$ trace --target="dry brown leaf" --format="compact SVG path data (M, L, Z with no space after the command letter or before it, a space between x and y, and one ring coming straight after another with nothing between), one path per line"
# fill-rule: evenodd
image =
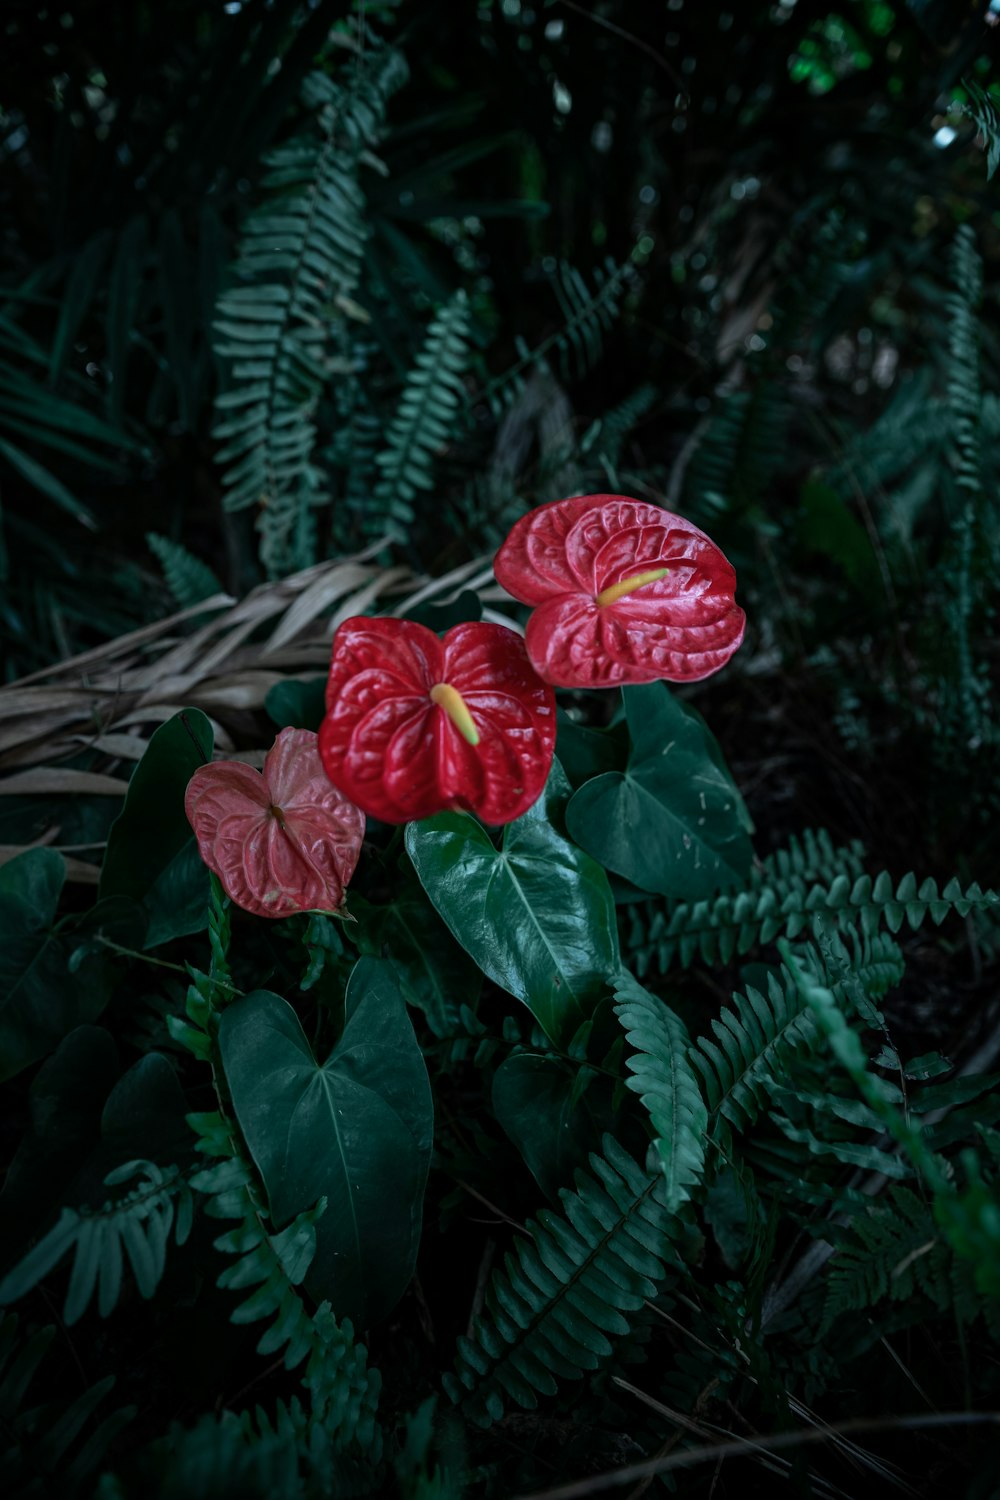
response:
M388 544L382 538L355 556L323 563L276 582L261 584L238 603L223 594L0 689L0 769L23 775L23 768L75 778L63 784L70 792L84 788L80 776L96 776L120 795L124 784L117 776L69 771L52 764L88 748L108 757L110 763L139 760L153 731L187 704L204 706L213 722L217 753L245 752L246 738L270 688L289 676L307 677L326 673L334 625L350 615L376 610L400 614L420 600L448 601L464 588L475 588L485 602L506 598L493 581L491 559L475 559L432 581L415 575L404 565L381 569L375 560ZM185 635L179 632L193 617L218 612ZM12 788L13 775L5 781L7 788L24 790L33 783L21 781ZM271 630L265 641L249 637Z
M189 607L153 624L141 628L100 646L17 680L12 686L23 687L54 675L80 671L89 665L106 663L115 657L161 635L172 626L185 620L196 614L215 608L224 608L234 604L233 596L226 593L219 593L197 605Z
M0 795L38 795L43 794L100 795L123 796L127 789L127 784L121 780L104 774L70 769L42 766L19 772L0 780Z

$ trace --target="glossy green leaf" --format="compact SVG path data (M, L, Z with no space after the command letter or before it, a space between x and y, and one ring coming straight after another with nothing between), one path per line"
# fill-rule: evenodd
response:
M562 815L570 788L558 762L554 763L544 794L530 810L505 828L499 850L481 824L465 813L445 812L406 826L406 846L425 891L454 935L488 977L527 1005L552 1040L568 1039L596 1005L620 963L614 905L605 871L562 833Z
M570 800L565 819L571 836L596 859L640 889L691 901L707 898L744 876L752 860L748 815L716 744L699 715L672 696L664 683L623 689L632 748L626 771L601 774L578 789Z
M194 834L184 812L184 796L190 776L211 758L214 735L208 718L198 709L187 709L175 715L155 732L132 777L122 811L111 829L101 874L100 895L125 895L143 903L149 921L144 944L148 949L175 937L202 930L207 922L209 875L198 854Z
M406 610L406 618L423 624L437 633L442 634L457 624L478 621L482 618L483 601L475 590L463 589L454 600L447 603L425 602Z
M618 1122L609 1082L591 1068L570 1065L550 1056L523 1053L507 1058L496 1071L492 1087L492 1102L495 1115L544 1192L553 1203L559 1203L559 1189L573 1186L575 1169L586 1170L591 1152L600 1152L604 1133L613 1133Z
M240 1128L266 1185L274 1224L281 1227L325 1197L329 1205L317 1225L317 1250L305 1284L316 1300L329 1299L337 1318L348 1317L361 1329L384 1318L410 1281L419 1242L423 1197L433 1137L433 1107L425 1065L390 964L365 956L358 961L346 990L346 1026L336 1046L322 1064L315 1057L294 1011L281 997L259 990L228 1006L222 1017L219 1038L225 1072Z
M557 708L557 735L556 752L560 763L574 790L588 780L603 773L623 770L627 761L629 746L628 732L624 720L605 729L599 729L575 722L562 708Z
M388 957L393 963L406 1000L423 1011L434 1034L443 1036L455 1031L462 1005L473 1006L481 988L481 974L477 966L452 937L418 883L412 879L400 883L390 904L376 906L351 893L347 905L358 926L350 928L362 953Z
M265 701L265 710L278 728L293 727L317 731L325 714L325 694L326 676L321 676L302 680L288 679L278 683L268 691Z

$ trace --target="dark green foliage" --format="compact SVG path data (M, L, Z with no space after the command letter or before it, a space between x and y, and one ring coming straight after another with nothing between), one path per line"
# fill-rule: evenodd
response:
M857 922L865 937L875 936L883 923L894 933L905 924L916 931L928 917L938 926L952 911L963 917L971 911L990 913L1000 907L1000 897L993 890L982 891L975 881L965 891L955 877L942 888L929 876L919 884L912 871L895 884L885 870L874 879L866 874L851 875L858 856L853 851L836 851L835 862L848 866L827 883L807 881L792 864L784 877L768 881L768 869L753 871L752 884L738 894L726 893L712 901L678 902L666 912L654 912L647 927L637 912L633 952L641 974L654 962L664 971L677 959L682 967L692 964L697 954L703 962L727 961L736 953L743 954L782 935L793 938L804 932L823 933Z
M122 896L142 903L148 919L144 945L150 948L173 937L200 930L204 926L208 883L184 809L185 790L192 774L211 759L214 735L208 719L200 710L193 709L177 714L157 730L131 779L122 812L111 829L99 887L102 897Z
M114 1438L135 1416L135 1406L122 1407L98 1416L98 1411L116 1384L113 1376L105 1377L67 1403L37 1403L33 1383L57 1333L54 1326L44 1327L19 1340L19 1318L8 1314L0 1318L0 1477L5 1493L29 1500L57 1492L68 1499L90 1493Z
M0 1282L0 1304L6 1305L23 1297L72 1251L73 1263L62 1316L68 1326L82 1318L96 1292L100 1316L107 1317L115 1309L122 1292L124 1268L127 1264L141 1297L151 1299L164 1273L169 1238L182 1246L190 1233L193 1211L191 1191L179 1170L164 1172L150 1161L125 1163L105 1179L108 1186L119 1187L138 1178L136 1185L99 1208L81 1212L65 1207L57 1223Z
M178 543L152 532L147 534L147 543L161 564L167 585L179 608L187 608L221 592L221 585L212 570Z
M704 1172L706 1113L695 1073L688 1058L689 1040L683 1024L669 1007L638 985L630 974L622 974L615 988L615 1009L634 1054L627 1058L628 1087L639 1095L655 1132L654 1144L665 1175L667 1206L674 1212L700 1182Z
M308 1271L316 1251L315 1223L327 1208L325 1202L301 1214L279 1234L267 1234L263 1212L252 1173L223 1118L214 1114L190 1117L201 1151L220 1160L191 1179L193 1188L209 1196L206 1211L211 1217L239 1220L239 1226L216 1239L215 1249L240 1258L219 1273L218 1284L231 1291L253 1290L230 1314L234 1323L269 1322L256 1347L259 1355L281 1354L286 1368L294 1368L307 1358L303 1384L311 1398L311 1423L317 1424L336 1445L344 1447L355 1441L367 1450L377 1443L376 1413L380 1383L377 1372L368 1372L363 1347L354 1344L351 1322L336 1323L326 1302L310 1314L297 1289ZM296 1427L300 1407L289 1416ZM279 1414L280 1423L289 1420L288 1414Z
M975 123L981 137L986 156L987 178L991 180L1000 162L1000 114L994 97L974 81L963 80L963 86L968 95L968 102L962 105L963 110Z
M482 1425L500 1418L508 1400L532 1409L541 1395L554 1395L559 1380L578 1378L607 1360L614 1350L609 1335L622 1336L629 1332L629 1315L637 1313L666 1277L671 1217L662 1176L646 1174L608 1135L603 1142L603 1154L590 1157L590 1174L580 1173L575 1193L563 1192L561 1215L544 1209L528 1227L530 1239L519 1238L488 1286L484 1313L473 1322L471 1337L458 1340L457 1377L446 1377L447 1389L472 1420Z
M568 1039L586 1019L607 980L619 967L618 941L610 889L604 869L561 833L559 826L569 791L562 768L555 761L543 797L522 817L506 825L500 851L477 821L465 814L447 812L407 825L406 848L426 893L455 936L491 980L528 1005L551 1040Z
M737 1131L744 1131L767 1105L770 1093L795 1055L814 1047L817 1033L814 1019L805 1006L795 978L783 967L766 975L766 993L753 987L733 996L733 1009L725 1009L712 1022L715 1041L703 1035L689 1053L690 1062L703 1079L709 1110L714 1119L722 1115ZM903 967L899 947L885 935L862 939L853 933L850 951L838 939L837 950L823 955L806 949L801 960L818 982L829 983L842 1003L852 997L856 986L868 1004L900 980Z
M365 528L370 535L387 534L402 542L411 533L417 493L431 491L434 483L432 464L434 454L445 446L454 431L465 392L462 378L468 359L468 316L466 295L460 289L438 315L428 329L426 339L405 384L383 448L375 455L380 477L374 491L374 514L365 517Z
M617 265L611 259L593 273L594 289L590 289L582 273L567 261L560 261L550 274L549 281L564 321L558 330L530 348L519 337L516 344L519 357L504 374L490 382L478 395L496 408L510 403L522 388L526 373L532 370L548 372L550 354L555 356L562 379L569 379L573 372L584 374L600 359L605 334L618 315L621 296L633 273L630 262Z
M569 1485L639 1494L638 1463L681 1465L684 1497L995 1494L1000 1272L1000 1116L994 999L998 964L997 461L1000 456L996 35L985 6L911 0L640 6L396 0L119 6L67 2L5 11L0 143L0 651L5 679L46 674L0 695L0 1069L5 1091L0 1287L18 1306L0 1325L0 1490L15 1497L499 1500ZM370 820L344 910L263 922L233 907L199 861L182 805L190 774L212 755L260 764L277 726L320 727L331 625L346 612L396 612L441 631L465 619L527 620L490 578L491 554L526 509L566 494L628 493L689 515L734 562L749 629L739 655L710 682L559 694L559 771L536 809L499 831L454 808L403 832ZM58 790L83 772L131 783L126 799ZM324 594L331 563L368 548L350 593ZM224 588L239 601L203 650L204 601ZM113 1378L139 1414L113 1410Z
M663 682L625 689L623 695L632 748L625 771L594 777L574 793L566 809L567 827L572 837L600 862L638 888L668 896L704 897L739 882L747 874L752 854L748 833L752 828L745 807L711 735L700 716L673 697Z
M142 928L141 912L124 897L97 902L84 916L57 916L66 873L64 857L52 849L28 849L0 869L0 1078L8 1078L49 1053L73 1028L96 1019L108 1003L115 983L105 942L133 938Z
M315 122L312 130L267 154L261 187L268 195L246 220L233 285L220 295L214 328L219 337L215 352L230 362L231 386L217 398L218 461L225 466L226 503L230 509L257 506L261 559L271 576L279 576L314 560L312 508L322 501L321 475L315 463L316 408L327 381L351 370L336 353L335 321L360 316L352 297L358 285L365 245L364 197L358 179L361 156L377 142L388 96L405 80L406 67L397 51L372 48L342 83L315 72L304 82L303 99Z
M941 1310L950 1304L955 1292L949 1276L950 1257L933 1223L928 1203L907 1187L894 1186L885 1204L855 1215L851 1223L851 1234L837 1247L827 1279L823 1317L826 1329L849 1310L872 1307L887 1296L895 1301L908 1301L919 1291Z
M666 971L677 954L682 965L691 962L698 951L704 959L716 954L726 963L736 952L746 952L754 943L770 941L783 928L785 911L792 913L804 908L810 892L825 877L852 882L862 876L863 854L859 844L836 848L824 830L793 837L787 846L751 868L746 888L738 893L723 893L710 902L679 902L665 912L653 906L631 908L633 921L629 937L630 950L641 978L653 964Z
M351 972L344 1000L344 1026L337 1045L322 1062L315 1057L294 1010L275 994L260 990L229 1003L219 1025L219 1051L236 1118L265 1185L273 1222L285 1224L323 1199L330 1211L320 1218L302 1276L316 1300L337 1299L338 1311L365 1328L382 1321L410 1281L420 1237L423 1199L433 1134L432 1104L425 1066L390 962L364 956Z

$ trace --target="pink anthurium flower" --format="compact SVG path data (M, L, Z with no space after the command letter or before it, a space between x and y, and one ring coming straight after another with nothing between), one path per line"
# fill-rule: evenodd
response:
M686 520L655 505L616 495L589 495L548 503L526 514L515 525L496 556L495 575L503 587L518 600L536 606L527 624L526 645L533 666L544 680L557 686L587 688L646 683L660 679L684 682L708 677L727 662L744 639L745 613L735 602L736 572L710 538Z
M358 861L365 830L365 815L331 784L320 761L315 732L288 727L279 734L265 760L262 774L239 762L216 762L199 768L188 784L184 803L203 861L218 877L234 903L258 915L276 918L307 910L336 911L342 907L344 891Z
M487 823L504 824L516 818L536 801L545 784L552 761L556 729L554 692L533 671L522 638L506 627L485 622L459 624L440 638L424 625L402 619L354 617L342 623L336 632L326 696L328 712L319 731L319 752L331 782L369 814L389 823L401 823L447 809L471 810Z

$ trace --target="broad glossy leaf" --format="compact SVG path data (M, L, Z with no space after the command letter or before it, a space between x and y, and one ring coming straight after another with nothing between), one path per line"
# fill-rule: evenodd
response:
M640 889L690 901L706 898L744 876L753 854L747 831L748 819L742 800L722 762L718 748L698 715L674 699L663 683L623 690L632 748L626 772L608 772L584 784L572 797L567 808L567 826L572 837L601 863Z
M659 680L694 681L714 673L727 662L743 640L745 617L734 597L737 576L712 539L684 518L651 504L622 496L601 494L556 501L536 508L517 522L496 556L495 577L517 599L536 606L525 631L528 654L539 676L558 687L602 687Z
M320 753L330 781L367 813L388 823L401 823L446 809L470 809L489 824L506 824L521 814L540 796L551 762L555 739L555 694L533 671L521 637L505 627L484 622L456 625L441 640L424 626L409 620L355 617L344 622L336 631L327 692L328 713L320 730Z
M624 719L605 729L597 729L574 721L560 708L557 712L557 733L556 754L571 786L575 789L591 778L608 771L624 769L628 756L630 741Z
M113 960L99 940L106 936L123 943L134 942L142 930L135 925L136 908L120 899L99 903L82 917L57 920L58 903L65 877L63 856L46 848L31 849L0 867L0 1079L7 1078L53 1051L70 1031L97 1018L109 1000L116 977Z
M477 591L464 588L453 601L445 604L425 602L407 610L406 617L426 626L436 633L442 633L461 623L478 622L482 616L483 602Z
M465 951L455 941L416 880L402 881L390 904L378 907L352 895L349 907L357 925L350 930L363 953L391 958L406 1000L423 1011L434 1034L442 1037L455 1029L462 1005L473 1006L481 988L481 972Z
M607 980L620 964L615 912L606 873L589 855L566 838L560 826L569 788L559 763L555 761L544 794L526 814L505 828L501 848L497 849L484 828L467 814L443 813L407 827L405 844L426 892L454 935L488 977L528 1006L551 1039L569 1038L607 990Z
M294 727L318 731L325 713L325 692L326 678L321 676L302 680L289 679L278 683L268 691L265 701L265 710L279 728Z
M239 1124L266 1186L274 1222L281 1227L325 1196L329 1205L317 1225L317 1250L305 1284L316 1300L329 1299L337 1318L350 1317L358 1328L369 1327L384 1317L405 1290L413 1271L419 1241L423 1198L433 1136L433 1108L426 1068L390 964L366 956L358 961L346 990L346 1025L337 1045L322 1064L315 1057L293 1009L275 994L260 990L226 1007L219 1030L223 1064Z
M523 1157L524 1161L549 1199L557 1205L559 1189L573 1186L575 1169L587 1170L590 1152L600 1152L604 1133L614 1133L619 1120L612 1103L612 1090L607 1080L591 1069L565 1063L554 1057L525 1053L507 1058L496 1071L492 1087L492 1105L498 1121Z
M143 903L148 919L146 948L203 929L207 922L209 875L196 853L194 837L184 811L185 793L192 774L211 759L214 735L209 720L200 710L187 708L158 728L133 774L122 811L110 831L99 887L101 896L123 895Z
M196 835L200 857L219 877L227 894L241 907L263 917L280 918L302 911L340 911L345 888L357 864L365 829L364 814L327 779L318 754L316 734L305 729L287 728L278 735L259 773L243 763L223 761L200 767L190 779L185 796L185 813Z

